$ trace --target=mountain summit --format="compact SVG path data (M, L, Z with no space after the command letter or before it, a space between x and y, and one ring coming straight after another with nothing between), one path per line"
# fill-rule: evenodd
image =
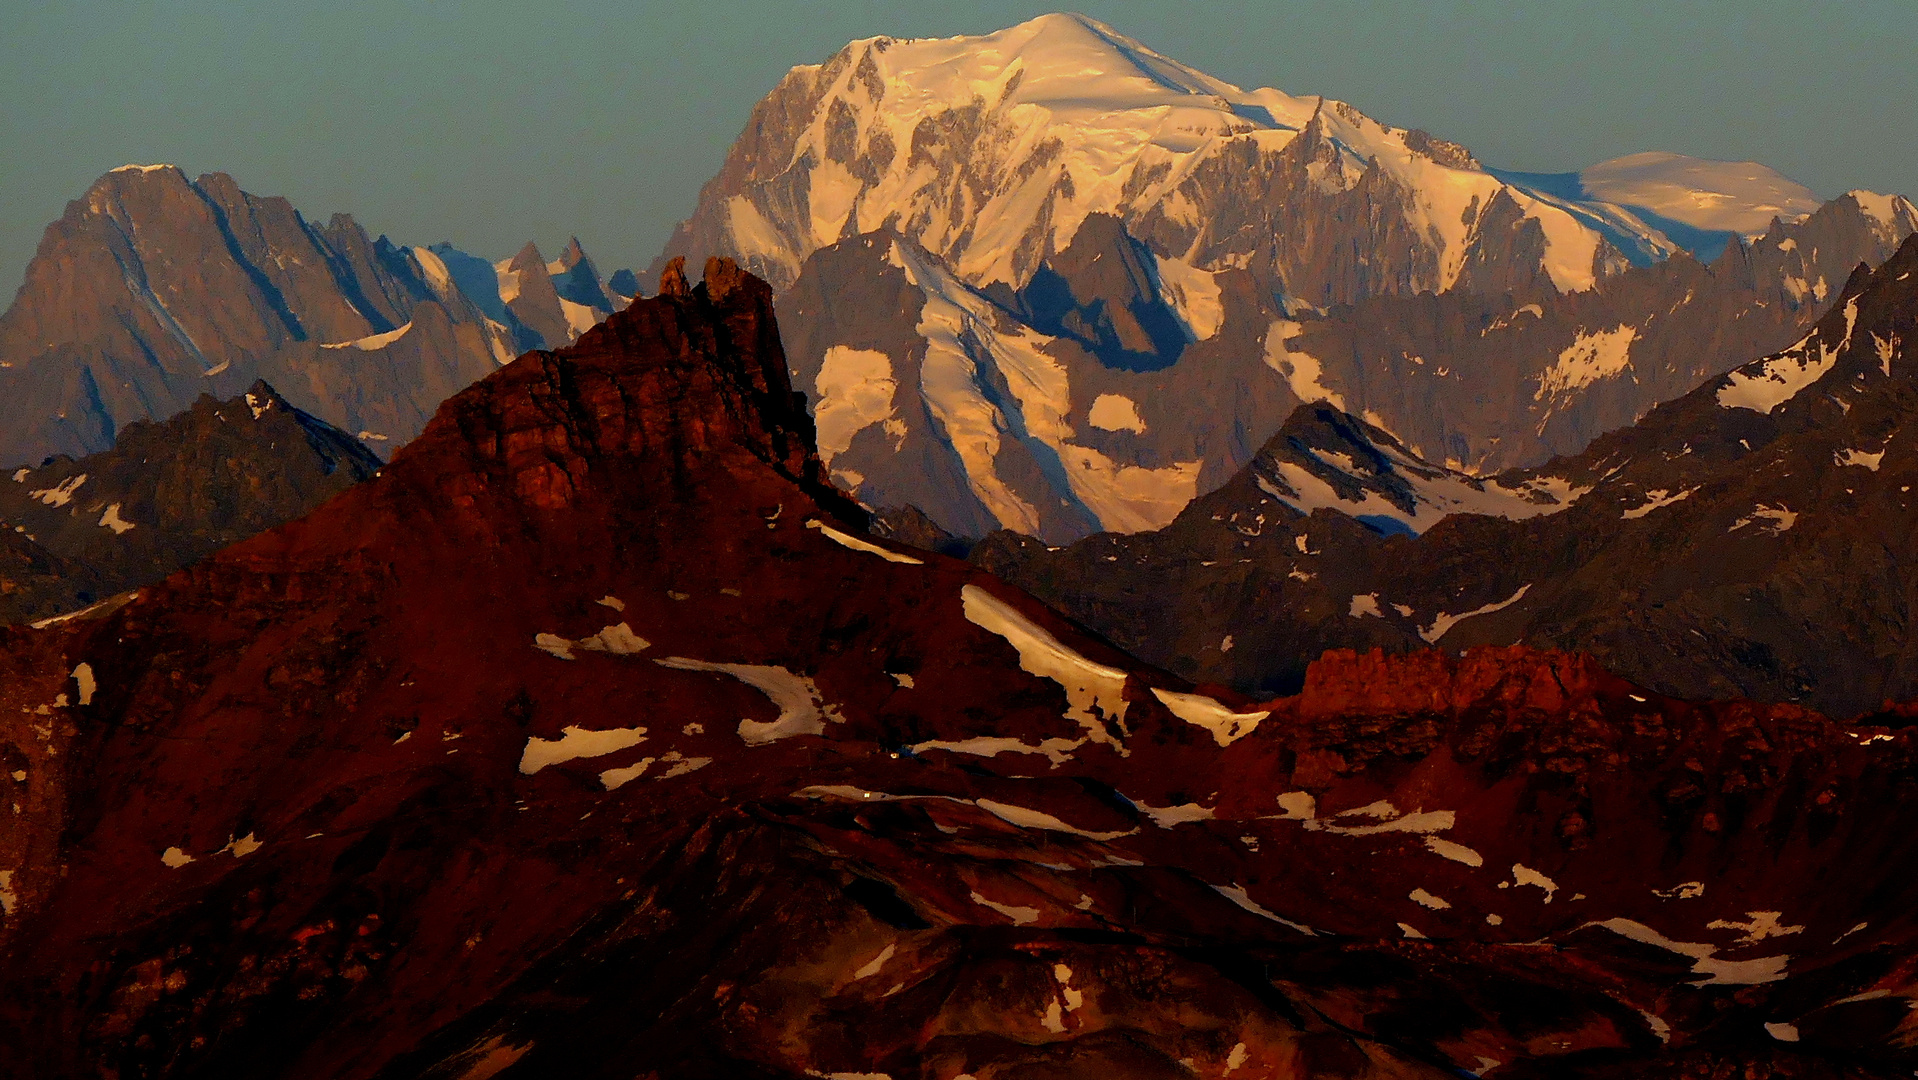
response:
M1264 89L1246 91L1176 62L1084 15L1054 14L985 36L930 40L868 39L851 43L823 65L795 68L762 103L693 215L667 245L670 252L732 254L784 288L810 252L856 234L889 227L937 254L969 285L1023 284L1047 256L1066 247L1089 213L1110 213L1162 252L1207 269L1251 265L1300 301L1322 307L1374 295L1451 290L1475 263L1512 261L1498 272L1514 285L1542 275L1558 291L1581 291L1628 262L1668 254L1671 244L1625 215L1611 222L1500 181L1464 148L1418 131L1388 127L1340 102ZM1360 263L1336 256L1345 247L1365 253Z

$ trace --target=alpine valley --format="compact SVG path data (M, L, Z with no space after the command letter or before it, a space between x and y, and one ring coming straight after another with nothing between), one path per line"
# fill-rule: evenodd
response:
M1227 85L1081 15L1049 15L983 37L861 40L778 81L647 275L602 275L580 244L490 261L445 243L412 247L168 165L111 170L49 226L0 337L0 1080L615 1080L1389 1080L1457 1077L1877 1080L1918 1074L1918 569L1917 208L1861 189L1826 200L1767 167L1648 151L1563 174L1518 173L1330 99Z

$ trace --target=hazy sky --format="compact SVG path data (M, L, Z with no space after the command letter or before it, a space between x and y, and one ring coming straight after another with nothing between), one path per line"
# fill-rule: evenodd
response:
M551 257L576 232L603 270L648 263L738 134L753 104L793 64L820 62L853 37L985 33L1058 6L997 0L941 3L640 2L261 2L67 0L10 10L0 50L0 288L10 297L44 227L99 174L122 163L176 162L192 174L225 170L253 193L286 195L312 219L344 210L403 244L448 240L493 259L532 239ZM1917 4L1902 0L1813 3L1644 0L1481 2L1470 0L1216 0L1203 4L1080 0L1081 9L1164 53L1233 83L1342 98L1390 125L1419 127L1468 146L1487 164L1530 171L1568 171L1611 156L1656 149L1767 163L1827 196L1853 188L1918 192Z

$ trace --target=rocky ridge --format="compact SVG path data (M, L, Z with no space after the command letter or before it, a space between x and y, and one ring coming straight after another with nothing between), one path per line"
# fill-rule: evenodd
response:
M0 462L33 465L53 454L80 456L109 449L121 427L137 419L162 420L190 407L202 394L233 398L262 377L281 389L296 406L360 437L381 455L418 432L440 400L529 348L565 344L611 309L591 306L597 272L574 244L559 266L579 300L560 298L536 249L527 248L522 300L502 304L495 273L453 275L446 262L483 262L445 249L404 248L370 236L348 215L336 215L324 226L309 221L283 198L254 196L220 172L190 180L174 165L122 167L103 176L48 229L13 304L0 319L0 385L10 401L8 422L0 427Z
M0 525L28 549L44 552L14 572L0 571L0 623L18 623L69 614L102 599L159 580L220 549L301 516L348 487L376 474L382 463L359 440L292 406L265 382L257 382L241 395L224 403L205 395L185 412L162 422L134 421L123 427L112 449L77 460L58 456L38 468L20 467L0 481Z
M1423 461L1386 432L1324 405L1301 409L1240 474L1156 535L1094 537L1062 551L1006 534L982 544L974 558L1135 651L1186 675L1269 692L1296 684L1323 647L1410 649L1514 643L1582 651L1640 683L1680 697L1798 701L1846 716L1918 693L1908 647L1913 463L1901 439L1918 407L1906 355L1918 314L1918 244L1910 241L1876 272L1861 267L1799 343L1715 379L1569 458L1491 479L1470 478Z

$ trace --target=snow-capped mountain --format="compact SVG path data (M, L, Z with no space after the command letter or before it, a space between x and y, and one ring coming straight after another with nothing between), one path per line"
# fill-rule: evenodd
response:
M1707 266L1687 257L1620 273L1592 291L1531 299L1469 292L1371 299L1324 317L1288 316L1247 270L1180 275L1110 215L1090 215L1066 250L1049 257L1022 289L971 287L911 240L884 231L841 242L811 255L783 302L789 356L820 424L821 452L838 482L874 508L916 507L947 533L976 538L1005 527L1060 544L1099 531L1135 532L1167 525L1191 498L1226 483L1301 402L1328 402L1395 433L1412 452L1463 471L1490 472L1578 450L1600 433L1631 424L1651 406L1801 336L1854 266L1888 256L1861 205L1848 196Z
M1622 217L1608 238L1581 211L1500 181L1464 148L1418 131L1389 127L1340 102L1265 89L1246 91L1183 65L1083 15L1047 15L988 36L932 40L876 38L853 42L823 65L796 67L765 100L669 249L697 255L714 250L738 255L784 288L810 252L853 235L888 227L937 255L969 285L1021 284L1094 213L1113 214L1164 255L1205 271L1250 266L1298 303L1322 307L1375 295L1449 290L1472 278L1473 264L1513 262L1495 272L1500 286L1543 278L1559 291L1580 291L1627 264L1626 254L1669 251L1669 242Z
M1168 522L1185 500L1228 480L1302 401L1332 401L1394 433L1417 452L1467 471L1495 471L1571 452L1730 367L1796 339L1858 262L1881 262L1918 222L1904 200L1858 193L1807 217L1789 193L1677 162L1631 180L1617 162L1591 170L1592 183L1670 210L1674 190L1723 191L1718 212L1763 220L1762 237L1727 246L1708 267L1687 253L1699 228L1595 197L1577 174L1543 178L1486 169L1464 147L1376 122L1338 102L1228 86L1081 16L1051 15L982 38L854 41L823 65L795 68L762 103L666 254L728 254L782 288L783 323L798 384L819 402L827 456L840 481L877 509L913 505L956 536L1014 527L1057 543L1102 530L1133 531Z
M51 454L83 455L108 449L120 428L135 419L164 419L186 409L204 393L232 397L266 377L298 407L363 438L380 455L415 435L441 399L527 349L564 345L612 310L576 241L552 273L530 246L517 261L515 302L502 301L500 277L488 263L447 249L404 248L370 236L350 217L338 214L323 226L310 222L284 198L251 196L223 173L191 180L174 165L127 166L104 175L47 230L14 303L0 319L0 387L10 404L0 430L0 461L35 464ZM559 296L553 273L565 281L570 297Z
M1006 533L988 540L977 559L1127 647L1188 676L1266 691L1295 684L1309 662L1327 647L1410 649L1517 643L1585 652L1637 682L1677 696L1793 701L1847 715L1918 694L1918 660L1911 649L1907 613L1918 588L1912 527L1918 460L1909 433L1918 414L1918 377L1909 348L1918 337L1918 237L1876 271L1861 271L1833 294L1828 312L1796 344L1728 371L1569 458L1491 479L1467 477L1420 460L1388 433L1324 405L1300 410L1236 478L1190 505L1171 527L1149 535L1094 537L1059 551Z

